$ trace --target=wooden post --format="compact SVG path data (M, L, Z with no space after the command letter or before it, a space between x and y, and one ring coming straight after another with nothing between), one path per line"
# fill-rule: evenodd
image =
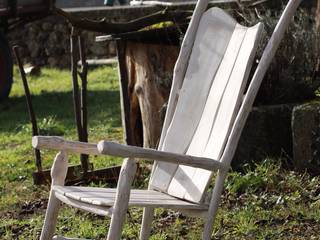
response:
M79 141L85 141L86 136L84 136L83 132L82 120L85 120L84 119L81 115L81 103L79 93L78 74L77 63L78 55L76 50L77 48L76 47L79 35L78 30L74 28L72 28L70 39L71 61L71 71L72 75L73 91L74 111L77 130L78 136ZM81 155L80 157L82 169L83 169L83 177L85 178L87 174L89 165L88 160L88 156L84 155ZM82 59L80 60L84 61L84 55L84 51L82 51ZM86 80L85 82L85 88L86 86ZM86 100L86 96L85 94L85 98ZM83 91L82 94L84 95ZM81 48L81 46L78 47ZM83 100L82 103L84 103Z
M19 53L19 46L14 46L13 49L18 65L25 93L27 104L30 119L32 126L32 136L36 136L39 135L37 123L37 121L33 107L32 101L27 79ZM42 168L41 155L40 150L36 149L34 149L35 157L35 161L38 172L40 173L42 172Z
M137 145L137 144L134 140L134 134L133 130L130 126L130 103L128 91L128 76L126 68L126 54L125 56L126 49L126 45L125 41L117 40L116 43L117 54L118 62L118 66L120 93L121 110L122 124L124 131L124 137L123 135L125 142L129 145Z
M45 217L44 225L41 233L40 240L51 240L53 237L57 220L59 210L60 206L60 201L56 198L55 194L52 189L50 192L48 205ZM56 185L59 186L63 186L66 177L68 166L68 160L67 155L65 151L61 151L55 157L53 165L51 169L52 184L51 187Z

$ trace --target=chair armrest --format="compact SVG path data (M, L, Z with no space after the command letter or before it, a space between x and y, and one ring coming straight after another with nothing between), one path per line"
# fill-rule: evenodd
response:
M107 141L100 141L98 144L98 151L103 154L120 157L129 158L141 158L155 161L159 161L172 163L186 165L199 168L205 169L211 171L216 169L224 170L228 170L229 166L225 165L225 164L213 159L202 157L198 157L187 155L168 152L151 149L125 145Z
M97 144L88 143L75 141L69 141L65 140L61 137L53 136L34 136L32 139L32 145L34 148L41 149L51 149L76 153L92 155L100 155L100 154L97 148Z

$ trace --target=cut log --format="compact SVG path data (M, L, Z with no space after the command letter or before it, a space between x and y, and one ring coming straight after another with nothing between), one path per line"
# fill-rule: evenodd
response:
M179 49L175 46L171 46L152 44L145 44L141 43L127 42L126 45L126 67L128 79L128 93L130 101L130 127L134 133L133 136L140 132L141 135L141 129L139 129L139 121L142 120L143 138L143 147L154 148L158 145L164 114L163 108L168 99L172 80L172 74L174 65L177 58ZM135 145L142 145L141 141L136 143Z

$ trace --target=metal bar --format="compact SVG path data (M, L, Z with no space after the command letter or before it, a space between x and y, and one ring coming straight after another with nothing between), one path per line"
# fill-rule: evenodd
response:
M27 104L28 111L30 119L32 126L32 135L35 136L39 135L37 123L32 103L31 96L26 76L21 59L19 53L19 46L14 46L13 49L18 65L25 93ZM36 149L34 150L35 156L35 161L38 172L42 172L42 170L41 155L40 150Z

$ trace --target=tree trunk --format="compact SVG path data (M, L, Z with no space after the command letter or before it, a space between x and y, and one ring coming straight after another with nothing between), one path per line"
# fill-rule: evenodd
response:
M161 128L164 118L165 108L164 108L169 96L172 79L173 68L177 58L179 50L177 46L170 46L154 44L150 44L131 42L126 42L126 64L128 80L128 93L130 101L130 127L135 137L135 145L142 145L145 147L153 148L157 147L161 132Z

